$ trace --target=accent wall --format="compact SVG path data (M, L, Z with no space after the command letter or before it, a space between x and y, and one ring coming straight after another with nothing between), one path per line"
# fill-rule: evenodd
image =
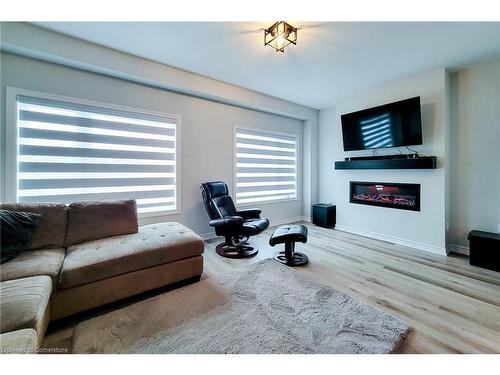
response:
M334 107L320 110L319 117L319 150L318 163L319 189L318 194L320 202L331 202L337 205L337 229L359 234L439 254L446 255L446 232L445 228L446 214L446 206L445 201L446 135L448 131L447 99L447 74L443 68L376 87L362 92L355 96L339 100ZM334 170L334 162L349 156L371 156L373 151L358 151L344 152L340 115L412 97L421 96L423 139L423 145L411 147L421 155L438 157L438 168L426 170ZM418 212L349 203L349 181L358 181L390 183L409 183L421 185L421 211ZM398 153L398 149L392 148L377 152L377 154L391 154ZM412 153L407 149L400 147L402 153Z

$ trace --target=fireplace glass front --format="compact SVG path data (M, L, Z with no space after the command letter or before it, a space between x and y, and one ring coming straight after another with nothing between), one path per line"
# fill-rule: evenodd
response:
M400 209L416 211L420 211L420 184L385 183L367 182L362 182L350 181L350 202L358 204L372 205Z

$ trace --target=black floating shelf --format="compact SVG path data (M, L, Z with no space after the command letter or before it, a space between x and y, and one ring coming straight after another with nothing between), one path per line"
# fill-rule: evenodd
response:
M335 169L340 170L365 169L437 169L437 163L435 155L430 157L425 157L402 159L404 158L396 159L383 159L361 160L339 161L335 161Z

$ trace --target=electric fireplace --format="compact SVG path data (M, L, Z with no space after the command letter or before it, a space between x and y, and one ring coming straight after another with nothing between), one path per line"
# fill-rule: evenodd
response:
M383 183L373 182L364 182L350 181L350 202L352 203L378 206L415 211L420 211L420 184Z

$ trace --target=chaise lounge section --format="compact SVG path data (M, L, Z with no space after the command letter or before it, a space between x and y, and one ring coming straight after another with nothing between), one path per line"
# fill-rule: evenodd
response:
M5 281L0 283L0 311L1 315L0 324L1 333L0 338L1 349L2 353L22 354L34 352L42 343L43 337L49 322L50 310L50 298L52 290L51 279L47 276L36 276L21 279Z

